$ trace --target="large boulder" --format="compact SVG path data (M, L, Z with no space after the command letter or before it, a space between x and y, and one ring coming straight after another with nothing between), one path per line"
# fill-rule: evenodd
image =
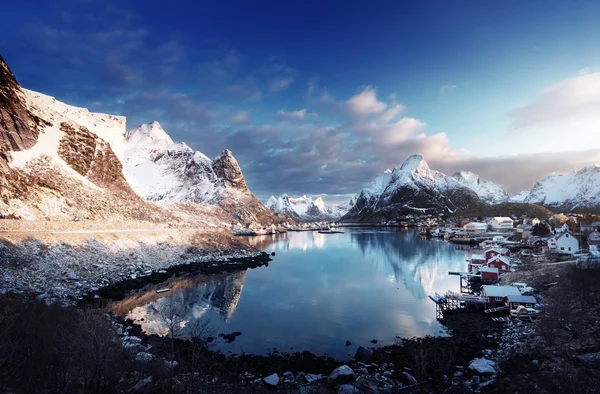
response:
M492 375L496 374L495 366L495 362L484 358L477 358L472 360L469 365L469 369L477 372L484 375Z
M361 346L359 346L355 354L355 358L357 361L368 362L369 362L372 356L372 352L370 350L365 348Z
M357 378L353 370L347 365L343 365L338 367L332 371L328 378L327 383L330 386L334 386L341 385L352 382Z
M265 385L271 388L275 388L278 386L280 378L279 377L277 373L275 373L273 374L268 376L264 378L263 379L263 383L264 381Z

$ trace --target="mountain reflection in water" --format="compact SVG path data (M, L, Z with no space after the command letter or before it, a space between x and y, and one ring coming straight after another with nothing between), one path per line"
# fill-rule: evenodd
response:
M448 277L447 272L465 270L466 253L441 240L422 240L415 230L346 228L344 234L320 234L316 232L297 232L248 238L251 244L275 255L269 266L235 273L180 279L159 286L172 288L168 293L156 294L153 288L143 295L137 294L119 304L120 313L140 323L147 332L167 335L169 326L164 317L176 306L181 318L181 336L191 335L186 330L200 320L208 319L220 333L243 332L232 344L217 340L213 345L219 350L264 354L275 348L282 350L306 350L343 359L352 355L358 345L367 346L372 338L383 344L393 343L395 336L408 337L430 335L443 335L443 328L435 319L435 307L426 296L436 291L459 290L458 277ZM345 347L345 340L350 340L354 346Z

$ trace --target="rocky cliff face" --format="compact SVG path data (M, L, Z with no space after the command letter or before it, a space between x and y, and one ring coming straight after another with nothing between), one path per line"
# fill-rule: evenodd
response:
M20 90L16 79L0 54L0 150L9 151L19 151L30 148L36 144L39 133L38 126L40 119L36 118L24 104L20 96Z
M299 221L307 222L322 221L335 221L339 219L348 212L355 202L355 196L352 196L349 201L341 204L326 204L320 196L314 200L310 197L304 196L297 198L289 197L286 193L277 198L271 196L267 202L267 207L274 212L287 215Z
M245 180L240 167L236 160L233 156L231 151L225 149L218 157L213 160L212 164L212 168L216 175L223 180L226 186L235 188L242 191L248 190Z

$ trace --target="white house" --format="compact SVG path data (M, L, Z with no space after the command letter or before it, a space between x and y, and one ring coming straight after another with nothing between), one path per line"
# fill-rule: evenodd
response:
M558 233L550 238L548 240L548 247L551 252L562 254L574 254L579 252L579 240L571 233L568 231L566 232Z
M476 222L471 222L466 224L463 228L463 229L469 233L483 233L487 231L488 226L486 223Z
M492 231L512 231L513 229L513 223L514 225L513 219L512 219L508 217L493 217L488 223L488 224L491 228Z
M558 233L564 233L570 231L570 229L567 223L564 223L562 226L558 227L555 228L555 232Z

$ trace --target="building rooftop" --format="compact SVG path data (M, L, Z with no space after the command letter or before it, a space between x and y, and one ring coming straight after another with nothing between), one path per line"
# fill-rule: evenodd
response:
M503 297L511 295L514 296L522 296L518 288L514 286L504 286L482 285L482 293L489 297Z
M537 303L537 301L535 297L531 296L527 296L519 295L520 296L512 295L508 295L507 297L509 301L509 302L526 303L533 304Z
M484 266L479 269L480 272L495 273L499 273L498 269L495 267L486 267Z

